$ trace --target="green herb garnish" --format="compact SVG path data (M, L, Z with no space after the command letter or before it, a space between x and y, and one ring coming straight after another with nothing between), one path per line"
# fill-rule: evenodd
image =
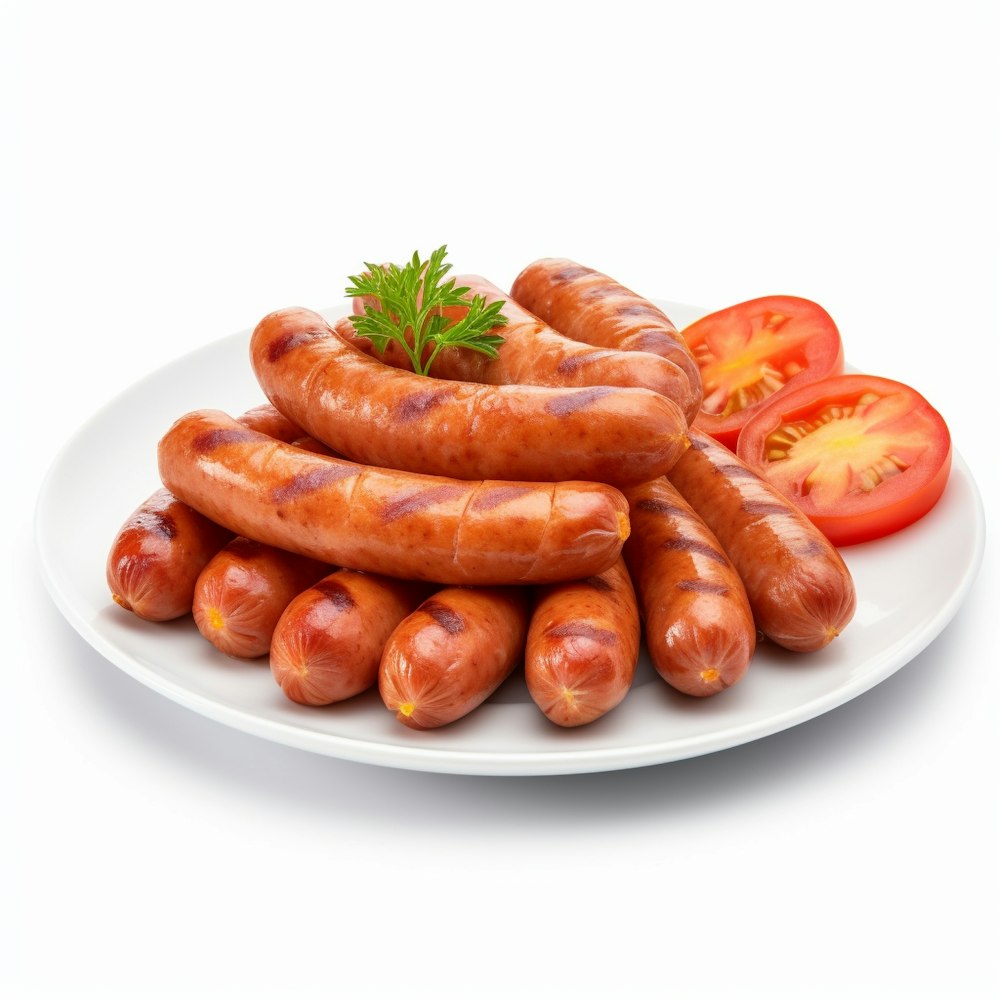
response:
M455 278L440 282L452 265L444 262L446 245L432 252L427 262L422 262L416 250L410 262L403 266L364 263L367 273L348 277L352 285L344 291L351 297L368 296L378 300L380 309L366 303L364 315L352 315L351 320L359 336L369 338L381 354L393 339L403 345L416 373L426 375L441 348L452 346L464 347L495 358L504 338L489 331L507 324L507 318L500 313L504 301L488 303L479 294L468 300L469 287L455 287ZM442 308L464 306L469 311L459 320L441 314ZM425 363L422 359L427 345L434 345Z

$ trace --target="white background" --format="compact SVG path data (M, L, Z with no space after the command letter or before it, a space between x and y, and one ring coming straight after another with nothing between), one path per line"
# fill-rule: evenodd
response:
M502 286L536 256L572 256L652 296L715 308L774 291L813 297L836 317L853 365L914 384L944 413L992 514L995 510L1000 171L996 4L991 2L667 4L655 18L636 3L374 4L61 4L0 1L4 474L3 670L0 991L17 998L54 997L988 997L998 985L996 545L991 537L978 581L948 630L911 664L860 699L795 729L725 753L640 770L537 779L452 777L352 764L286 748L224 727L154 694L90 650L54 609L34 565L32 510L46 467L80 421L143 375L284 305L333 306L362 260L397 259L447 242L457 270L481 272Z

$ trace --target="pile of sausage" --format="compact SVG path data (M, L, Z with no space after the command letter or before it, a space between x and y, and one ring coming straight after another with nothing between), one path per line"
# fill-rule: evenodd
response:
M632 684L642 636L657 672L673 687L691 696L715 695L745 676L760 635L796 652L821 649L847 625L856 607L853 581L839 553L800 512L714 440L690 426L702 402L699 371L680 333L660 308L604 275L565 259L542 259L522 270L508 295L477 276L456 279L489 301L504 299L504 342L496 359L457 347L440 351L433 377L414 374L400 348L377 354L346 317L332 325L309 309L287 309L265 316L252 334L249 359L268 402L235 419L217 410L197 410L178 419L158 444L162 487L130 516L112 543L106 575L115 602L144 619L161 622L190 613L202 634L230 657L268 657L275 680L288 698L312 706L340 702L375 686L399 721L418 730L441 726L472 712L522 663L529 694L547 718L564 727L591 722L621 702Z

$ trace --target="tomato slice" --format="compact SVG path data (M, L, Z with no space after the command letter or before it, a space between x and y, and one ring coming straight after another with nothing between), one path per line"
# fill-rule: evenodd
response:
M767 296L734 305L700 318L681 332L700 368L704 393L701 411L693 424L734 450L741 427L773 397L802 385L843 371L844 356L840 334L830 315L814 301L791 296Z
M949 430L941 415L915 390L903 383L870 375L842 375L828 378L774 398L747 422L738 438L737 455L794 502L836 546L850 545L892 533L922 517L939 501L950 473L952 448Z

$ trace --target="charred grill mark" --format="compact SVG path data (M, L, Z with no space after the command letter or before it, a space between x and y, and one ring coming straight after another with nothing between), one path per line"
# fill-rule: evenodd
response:
M167 540L173 539L177 534L177 525L173 516L164 510L142 512L135 520L135 527L145 533L162 537Z
M465 630L465 620L462 615L446 605L434 599L430 599L424 602L420 609L427 614L441 627L452 636L458 634Z
M646 498L638 502L635 506L636 510L660 515L690 518L690 514L683 508L668 501L662 500L655 498Z
M273 504L280 505L292 501L342 479L356 475L359 469L347 463L332 462L328 465L312 467L294 475L291 479L273 489L271 496Z
M814 538L804 539L800 545L795 548L795 557L802 559L812 558L826 552L826 548L821 540Z
M590 269L579 265L572 265L552 274L551 279L553 282L560 283L570 282L589 275L592 273Z
M679 581L676 585L678 589L691 592L716 594L722 596L727 595L730 591L728 587L722 584L700 579Z
M395 418L401 422L410 422L423 416L455 394L449 387L444 389L432 389L410 394L403 398L395 408L394 413Z
M324 337L328 336L327 330L317 327L308 329L292 331L284 334L272 341L268 346L266 357L269 362L273 364L279 360L285 355L298 347Z
M344 585L334 580L324 579L315 584L312 589L318 592L338 610L347 611L356 607L356 601Z
M731 479L758 480L760 477L750 469L738 464L732 463L715 465L715 472Z
M681 537L669 539L660 546L665 550L670 551L688 552L701 555L711 560L727 566L729 559L723 552L709 544L696 539Z
M606 386L594 386L561 394L550 400L546 405L546 411L557 417L565 417L588 407L598 400L616 391L614 387Z
M598 591L605 592L610 592L614 590L613 585L600 576L592 576L585 579L583 582Z
M495 486L480 488L469 508L474 511L488 511L533 492L534 488L530 486L506 485Z
M610 630L599 628L587 622L570 622L563 625L554 626L545 631L547 635L554 638L584 638L589 639L601 645L608 646L618 644L618 637Z
M661 354L665 351L676 351L678 345L675 337L668 334L665 326L657 329L647 328L633 332L631 336L630 345L631 349L650 353Z
M465 492L465 487L447 484L418 490L403 496L385 505L382 511L382 521L388 523L409 515L419 512L437 503L460 498Z
M251 441L260 440L267 437L257 432L242 427L238 428L219 428L206 431L195 436L191 443L192 450L202 453L208 453L224 445L245 443Z
M762 516L781 515L787 517L792 517L792 511L786 506L778 502L762 500L746 500L741 504L741 508L745 513L756 516Z

